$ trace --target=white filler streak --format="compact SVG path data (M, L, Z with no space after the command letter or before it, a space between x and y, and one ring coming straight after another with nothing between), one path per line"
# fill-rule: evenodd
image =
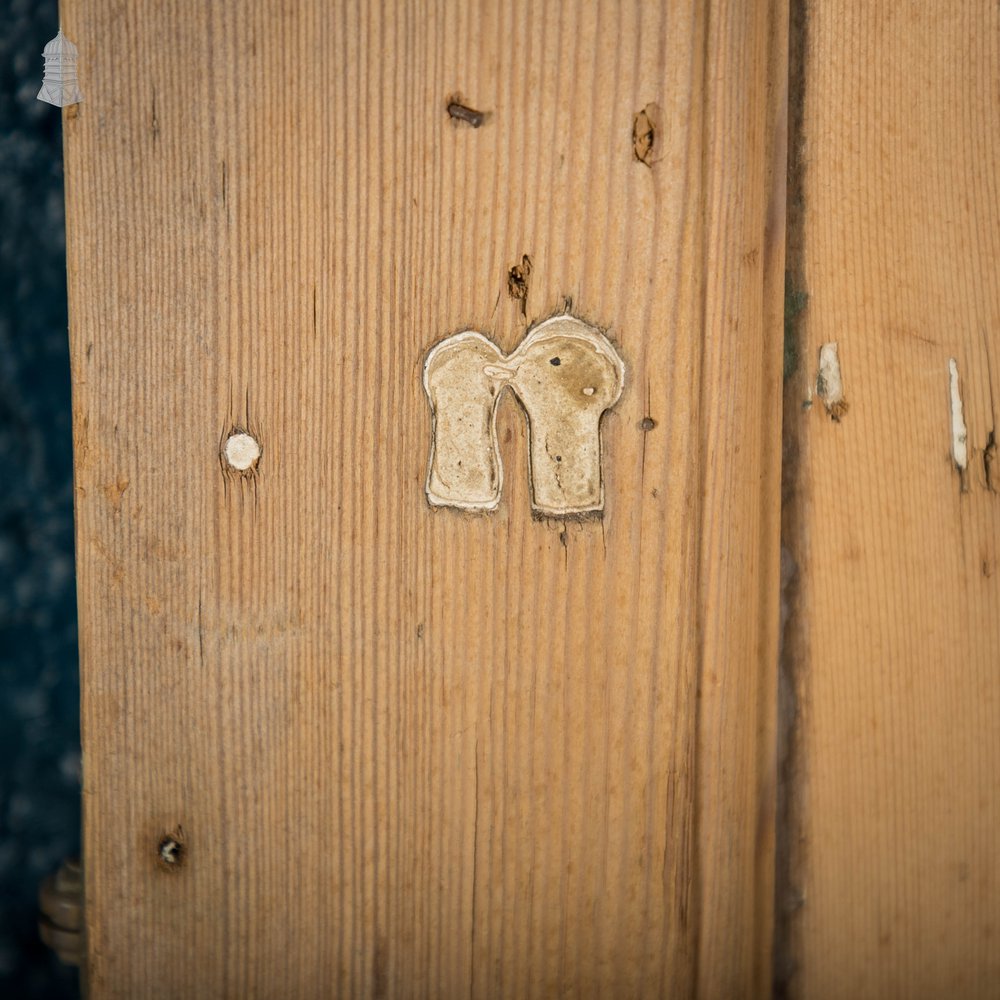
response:
M967 427L964 418L962 401L960 391L958 367L956 361L953 357L949 362L952 454L955 465L964 474L968 466Z

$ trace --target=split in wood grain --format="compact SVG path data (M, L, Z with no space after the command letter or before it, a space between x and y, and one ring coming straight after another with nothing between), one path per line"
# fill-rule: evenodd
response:
M991 428L988 434L985 446L983 450L983 469L986 488L993 493L998 493L996 479L995 464L997 457L997 445L995 429Z

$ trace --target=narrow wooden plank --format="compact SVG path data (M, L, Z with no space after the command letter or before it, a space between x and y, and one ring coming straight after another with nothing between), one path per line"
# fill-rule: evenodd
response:
M804 5L804 104L799 149L801 213L790 304L801 311L802 351L788 396L789 454L799 454L786 529L796 570L786 657L795 674L799 723L793 785L794 821L790 936L783 942L790 995L812 998L997 997L1000 980L1000 862L998 856L1000 741L1000 500L994 441L1000 386L1000 126L995 107L1000 78L1000 8L982 0L947 5L837 1ZM815 390L821 346L836 342L844 397L835 422ZM950 360L955 360L967 434L967 470L959 471L953 454Z
M773 824L773 738L783 184L784 15L772 4L447 2L387 5L173 0L148 9L101 0L65 0L62 26L79 47L85 102L66 127L85 767L87 903L92 993L97 997L534 996L733 996L768 992ZM604 518L540 521L530 516L525 418L509 399L500 408L497 430L506 474L499 510L486 516L429 507L424 492L432 423L421 370L430 346L457 330L478 329L509 355L532 323L565 309L609 332L627 370L622 398L604 420ZM251 435L263 451L246 477L226 468L219 448L233 431ZM633 136L633 119L644 108L655 133ZM508 277L530 256L524 289Z

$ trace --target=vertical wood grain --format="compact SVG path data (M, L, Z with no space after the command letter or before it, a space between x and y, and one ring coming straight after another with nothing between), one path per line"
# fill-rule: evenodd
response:
M1000 475L992 462L1000 385L1000 124L995 107L1000 78L1000 9L982 0L940 5L896 1L875 5L838 0L801 5L802 105L791 302L801 308L799 368L788 384L786 414L794 496L786 511L786 533L795 570L786 662L794 675L798 717L791 791L793 867L783 908L792 914L782 946L789 995L806 998L997 997L1000 993L1000 862L998 858L1000 739ZM815 395L819 346L837 341L847 410L835 423ZM968 434L968 468L963 476L953 460L949 363L955 359Z
M779 4L737 2L315 4L274 0L215 5L175 0L147 8L105 0L63 0L63 27L78 46L85 102L65 124L85 767L85 839L91 991L95 997L538 996L765 996L769 983L777 569L780 294L783 265L785 20ZM509 353L532 323L570 304L574 313L608 330L627 364L625 395L604 421L604 519L538 522L530 516L524 417L509 401L499 413L505 496L494 516L429 509L423 493L431 419L419 376L426 351L449 332L478 328ZM264 451L248 478L222 471L219 443L233 429L254 434ZM659 105L651 166L633 154L633 115ZM508 295L508 269L532 258L526 301ZM487 116L479 129L446 113L454 96ZM166 836L182 842L181 863L165 867L157 847Z

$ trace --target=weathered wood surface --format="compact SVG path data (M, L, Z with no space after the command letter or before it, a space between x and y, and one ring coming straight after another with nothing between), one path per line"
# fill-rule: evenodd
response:
M784 658L799 702L789 792L793 865L781 900L788 919L778 972L792 996L805 998L1000 997L1000 795L1000 470L993 445L1000 391L1000 117L1000 8L983 0L949 4L835 2L805 3L796 42L801 72L792 73L792 89L804 93L793 204L790 305L800 308L801 351L786 403L792 496L785 528L795 566ZM837 341L847 411L835 423L815 394L820 345ZM952 453L950 359L956 362L968 440L968 469L961 475Z
M783 249L784 14L765 2L386 4L278 2L130 4L64 0L62 26L79 47L84 104L65 122L85 771L85 840L92 996L762 996L768 991L773 831L773 695L776 640L780 298ZM569 299L574 313L608 330L627 367L625 394L604 420L605 516L577 523L531 519L523 416L510 401L499 412L505 495L493 516L430 509L424 495L431 417L421 383L422 360L434 342L463 327L481 330L506 352ZM249 431L263 452L249 477L222 468L219 444L231 430ZM454 96L486 117L478 128L445 110ZM642 137L644 163L633 152L633 117L648 105ZM526 254L532 262L523 287L507 275Z

